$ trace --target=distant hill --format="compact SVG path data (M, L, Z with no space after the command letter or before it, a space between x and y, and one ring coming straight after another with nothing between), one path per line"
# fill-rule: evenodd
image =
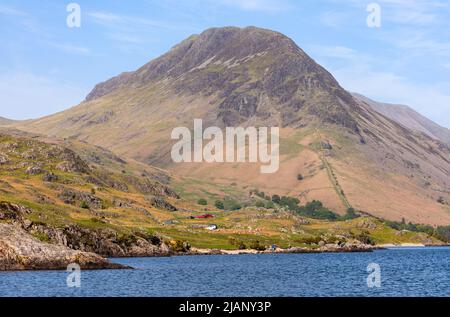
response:
M450 201L450 147L436 138L390 119L342 88L330 73L311 58L291 39L277 32L253 27L243 28L228 27L210 29L188 38L164 54L133 72L127 72L97 85L82 104L57 114L15 125L18 129L65 138L77 139L106 148L122 156L167 169L175 175L204 180L212 184L210 188L204 188L203 192L214 193L212 185L222 184L228 193L234 193L238 189L258 189L268 194L296 196L303 203L314 200L320 200L331 209L343 214L351 207L385 219L437 225L450 223L449 205L445 202ZM281 162L279 171L272 175L261 174L259 164L175 164L170 156L172 146L175 142L169 137L175 127L192 127L195 118L203 119L204 126L233 127L239 126L280 127L281 141ZM188 187L192 192L198 184L191 183Z
M16 121L1 117L0 118L0 125L8 125L13 123L16 122Z
M432 137L448 144L450 144L450 130L437 124L431 120L425 117L408 106L384 103L377 102L359 94L352 94L358 99L369 104L372 108L378 112L410 129L422 132Z

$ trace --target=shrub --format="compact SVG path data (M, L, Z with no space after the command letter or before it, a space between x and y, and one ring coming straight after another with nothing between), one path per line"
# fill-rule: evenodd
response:
M257 201L255 204L256 207L261 208L265 208L265 206L264 202L260 201Z
M448 243L450 242L450 226L441 226L436 229L436 237L441 240Z
M82 201L80 205L80 208L87 209L89 209L90 208L88 203L86 201Z
M275 206L273 202L269 201L268 201L265 206L266 209L271 209L275 208Z
M189 243L184 241L178 240L171 240L169 243L170 248L175 252L180 253L188 252L189 251L191 247Z
M236 247L237 247L237 249L241 250L245 250L247 248L244 242L240 240L233 237L229 238L229 240L230 244Z
M361 232L361 233L355 236L355 239L359 240L361 243L369 245L375 245L375 241L369 236L368 232Z
M216 201L215 203L215 207L218 209L223 210L225 209L224 203L221 201Z
M296 239L297 242L307 244L318 244L322 239L322 237L317 235L318 236L308 235L306 236L301 236L300 238Z
M297 176L297 180L301 181L304 180L304 176L302 174L298 174Z
M266 249L266 247L260 243L261 242L257 240L252 242L251 241L250 248L251 249L259 251L265 251Z
M33 235L33 236L42 242L46 243L50 243L51 241L51 239L46 233L36 232L31 234Z
M226 199L224 202L224 208L225 210L229 210L233 211L242 209L242 205L238 202L232 199Z
M208 205L208 202L204 199L199 199L197 202L198 204L204 206Z

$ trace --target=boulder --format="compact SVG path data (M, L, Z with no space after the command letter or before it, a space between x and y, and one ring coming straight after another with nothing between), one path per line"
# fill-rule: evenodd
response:
M4 155L0 155L0 165L3 165L9 162L9 161L8 157Z
M26 173L30 175L36 175L41 174L45 172L40 166L31 166L26 169Z
M54 182L58 181L59 177L53 173L46 173L42 178L44 182Z
M151 205L157 208L166 210L171 211L177 211L177 208L166 201L161 197L155 196L153 197L151 197L148 199Z

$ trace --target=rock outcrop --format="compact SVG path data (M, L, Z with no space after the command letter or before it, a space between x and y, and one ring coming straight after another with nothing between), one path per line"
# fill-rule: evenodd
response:
M10 270L65 269L69 263L78 263L82 269L92 269L122 268L121 266L109 263L104 257L134 257L167 256L173 254L173 250L158 237L142 233L131 234L121 233L107 229L97 229L83 228L75 224L57 227L31 221L27 217L33 210L24 206L7 202L0 202L0 242L0 270Z
M25 230L16 225L4 223L0 223L0 271L9 270L61 270L66 269L69 264L77 263L83 269L121 269L127 267L117 264L111 263L106 259L96 254L92 253L72 250L66 247L46 243L42 242L28 234Z
M140 257L163 256L168 256L172 254L170 249L159 237L142 234L121 234L111 230L105 229L92 229L82 228L76 225L69 225L62 228L56 228L41 224L33 224L26 230L36 235L41 235L53 243L59 245L75 250L95 253L107 257Z

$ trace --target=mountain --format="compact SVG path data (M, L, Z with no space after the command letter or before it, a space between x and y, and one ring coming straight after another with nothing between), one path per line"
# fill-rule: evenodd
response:
M12 120L6 118L0 117L0 125L9 125L15 122L16 121Z
M387 117L399 123L412 130L424 133L431 137L439 140L450 145L450 130L435 123L429 119L423 116L408 106L376 102L364 96L357 94L352 94L358 99L370 105L373 109Z
M58 114L13 126L19 129L58 137L75 139L106 148L122 156L167 169L184 180L176 185L188 197L195 199L202 196L217 197L224 192L228 195L244 195L254 188L266 193L294 196L305 202L319 200L338 213L345 214L347 209L352 208L381 218L437 225L450 223L450 186L450 148L445 143L408 128L381 114L342 88L329 72L315 62L289 38L277 32L253 27L243 28L228 27L205 30L202 34L192 36L174 47L167 53L132 72L124 73L96 86L83 103ZM194 163L174 164L169 154L175 141L170 138L172 130L177 127L192 127L195 118L202 118L204 126L276 126L280 127L281 161L279 172L272 175L261 174L258 164Z

